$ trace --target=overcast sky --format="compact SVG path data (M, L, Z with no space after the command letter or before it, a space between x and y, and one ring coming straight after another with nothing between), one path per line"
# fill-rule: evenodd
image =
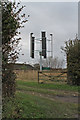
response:
M53 33L53 57L59 57L61 59L65 59L64 53L61 53L61 46L64 46L66 41L70 39L74 39L76 34L77 32L78 34L78 3L76 2L27 2L23 3L24 2L20 3L26 6L22 12L26 14L26 18L29 13L30 17L28 18L28 22L25 25L25 27L21 29L21 33L22 41L20 43L22 46L22 51L20 53L18 62L24 62L32 64L33 63L37 63L35 62L39 61L39 53L37 52L35 52L35 59L32 59L30 56L30 39L29 37L31 32L35 34L33 35L37 38L40 38L41 31L44 31L45 29L47 36L47 38L50 39L50 33ZM40 45L41 44L36 44L36 49L39 49ZM50 56L49 52L48 55L49 56ZM23 52L24 56L22 54ZM49 45L49 42L48 43Z

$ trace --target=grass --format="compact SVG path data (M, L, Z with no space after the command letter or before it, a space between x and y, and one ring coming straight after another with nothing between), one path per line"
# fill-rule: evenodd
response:
M34 92L43 94L48 95L46 94L51 95L57 96L55 95L64 96L68 96L66 95L70 96L74 96L74 93L76 96L76 92L67 91L61 90L53 90L41 88L38 88L34 87L36 88L32 87L28 87L25 85L26 86L22 85L18 85L17 88L18 92L19 91L27 92L25 91L29 92L27 91L32 92ZM78 93L77 94L78 96Z
M17 89L16 93L15 98L6 98L6 100L3 107L3 118L19 118L19 119L20 120L20 118L75 118L78 113L78 104L76 103L68 103L64 101L62 102L58 100L52 100L45 97L34 94L30 94L29 92L33 93L34 92L47 95L49 94L54 96L63 94L63 92L67 91L68 93L71 92L73 93L78 91L78 87L76 86L70 86L66 84L56 83L55 82L52 84L48 83L44 84L39 84L36 82L29 82L21 81L17 81Z
M77 111L78 105L76 104L71 103L67 103L63 102L63 103L55 101L54 102L45 98L40 98L42 97L26 94L21 92L17 92L16 94L16 98L15 98L13 103L13 99L9 101L8 102L5 110L4 111L3 117L7 116L5 117L10 118L74 118L77 113Z
M17 81L17 84L26 86L31 87L38 88L42 89L40 88L47 89L51 89L62 90L71 91L75 91L75 92L79 90L80 90L80 85L79 87L77 86L73 86L66 84L62 84L58 82L48 83L43 84L39 84L36 82L31 82L21 81Z

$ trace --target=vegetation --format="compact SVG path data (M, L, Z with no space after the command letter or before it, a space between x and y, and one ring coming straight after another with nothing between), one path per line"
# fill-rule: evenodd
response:
M65 83L63 84L59 83L61 82L56 82L43 84L39 84L36 82L30 82L26 81L28 82L24 81L19 81L18 79L17 84L24 87L32 87L33 87L37 89L37 90L42 88L43 89L47 89L45 90L50 89L60 90L71 91L78 91L80 88L80 87L76 86L72 86ZM19 86L19 88L20 88L20 87ZM23 87L23 89L24 89L24 88ZM27 89L28 88L26 88L26 89Z
M8 2L2 2L2 49L3 49L2 54L2 66L3 66L2 70L3 74L2 73L3 91L3 101L3 113L2 117L5 119L10 118L12 119L17 118L43 118L76 118L78 115L78 105L77 101L78 95L78 88L80 91L80 86L73 86L66 84L57 83L57 82L43 84L39 84L36 82L32 82L32 80L31 78L31 82L25 82L21 77L21 81L17 80L17 82L16 81L16 76L13 70L12 69L13 65L16 61L18 58L19 50L16 49L20 40L22 39L17 36L20 34L19 29L23 27L23 23L27 22L27 20L21 20L21 18L25 19L25 14L21 15L20 14L24 7L23 5L20 9L19 4L21 3L17 3L17 6L15 2L11 3L13 2L6 1ZM67 55L68 77L68 83L71 84L80 85L80 80L79 82L80 74L80 70L79 72L80 66L80 60L79 62L80 54L80 50L79 52L80 45L80 41L77 39L75 39L75 41L70 40L69 42L66 42L66 46L65 49L64 49ZM21 69L25 69L25 65L24 67ZM10 96L14 96L15 94L15 98ZM62 63L59 64L62 66ZM64 97L60 99L60 97ZM16 83L17 84L17 88L16 85ZM14 63L12 64L9 63ZM68 98L67 100L65 99ZM69 98L69 102L68 100Z
M43 64L44 67L48 67L48 66L52 68L57 69L61 68L61 70L64 66L64 59L61 59L57 57L53 58L49 57L45 60L42 60Z
M18 37L19 33L20 35L19 28L21 28L23 27L23 23L27 22L27 20L22 20L21 22L21 18L25 19L23 18L25 18L25 14L21 15L20 14L20 13L24 7L23 5L20 9L19 4L21 3L17 3L17 6L15 2L11 3L13 2L8 1L6 2L2 2L0 3L2 6L2 81L3 85L2 83L3 91L3 96L14 96L15 92L15 80L16 76L12 69L13 67L13 65L9 65L8 63L15 63L18 58L18 53L19 55L20 47L17 51L16 47L18 47L18 44L21 38Z
M56 99L55 100L55 95L59 94L58 95L58 96L63 94L63 98L65 96L61 89L61 87L58 89L62 91L56 91L55 87L54 86L60 86L57 84L53 86L53 89L50 83L49 87L48 84L44 84L46 85L35 83L18 81L17 84L17 90L16 95L14 99L13 98L9 99L7 97L7 100L5 102L5 108L3 112L3 118L18 118L16 119L25 118L41 118L45 119L46 118L76 118L78 114L78 104L73 102L74 97L72 97L71 102L67 102L64 100L60 101L60 98ZM74 90L73 88L72 93L70 93L70 89L69 91L67 86L66 88L67 92L65 90L65 86L64 88L64 92L66 92L66 98L67 96L69 100L69 95L72 94L73 93L77 94L74 91L75 87L74 85ZM53 90L52 92L49 90Z
M67 58L67 76L68 84L76 85L80 85L80 40L76 39L78 38L76 36L75 40L68 40L70 41L66 42L66 46L63 50L65 51Z

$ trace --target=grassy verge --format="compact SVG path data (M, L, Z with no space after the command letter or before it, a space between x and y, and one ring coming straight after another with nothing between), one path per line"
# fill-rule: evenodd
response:
M53 89L62 90L71 91L75 91L75 92L79 90L80 90L80 85L79 87L77 86L73 86L66 84L62 84L58 82L59 83L52 82L54 83L52 83L38 84L37 82L33 82L19 81L18 79L17 84L26 86L31 87L37 88L41 88L46 89L44 88L49 89Z
M63 103L55 101L54 102L45 98L40 98L42 97L26 94L21 92L17 92L16 95L16 97L8 101L9 100L7 99L8 102L7 103L5 107L4 113L3 114L3 118L6 118L4 117L9 118L75 118L77 114L77 110L78 106L77 104L68 103L64 103L63 101Z
M70 91L72 92L68 91L60 90L53 90L40 88L28 87L25 85L26 86L22 85L18 85L17 88L18 92L19 91L27 92L25 91L29 92L27 91L34 92L43 94L47 95L46 94L54 96L58 95L61 96L75 96L73 95L78 96L78 93L74 92Z
M72 100L71 103L63 101L63 102L59 100L52 100L47 97L40 96L36 94L30 94L29 92L25 92L27 91L39 93L48 95L49 94L54 96L58 95L62 95L64 92L65 91L69 93L70 92L75 93L73 92L77 92L80 87L74 86L70 86L66 84L56 83L43 84L39 84L36 82L29 82L21 81L17 81L17 89L15 98L6 98L6 101L4 102L3 111L3 118L19 118L19 120L20 120L20 118L51 118L76 118L76 117L78 113L78 104L76 103L72 103Z

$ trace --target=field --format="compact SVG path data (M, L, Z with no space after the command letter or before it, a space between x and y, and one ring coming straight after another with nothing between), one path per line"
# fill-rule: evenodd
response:
M40 82L38 85L37 79L34 79L30 80L29 78L27 79L25 74L28 74L26 73L24 74L18 73L18 77L19 76L16 81L17 88L16 90L16 94L15 98L11 98L10 101L7 97L7 101L6 99L4 108L3 117L4 118L38 118L78 118L78 112L79 114L78 107L78 89L80 89L80 87L74 86L70 86L65 83L67 82L55 82L55 81L51 83L45 83L41 84ZM35 78L37 75L36 73L36 75ZM28 75L29 77L29 74Z
M38 78L38 71L36 70L15 70L15 72L17 76L17 80L32 81L37 82Z

